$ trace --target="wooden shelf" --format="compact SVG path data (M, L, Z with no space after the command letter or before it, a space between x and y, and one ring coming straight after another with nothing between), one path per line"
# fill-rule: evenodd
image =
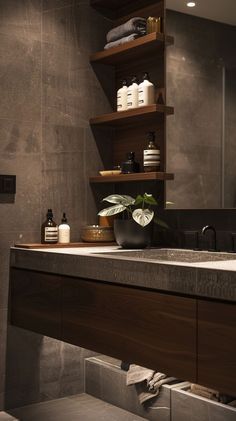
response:
M109 176L100 176L90 177L89 181L91 182L89 183L115 183L145 181L157 181L172 180L174 179L174 175L170 173L160 172L148 172L146 173L140 173L124 174Z
M162 48L166 45L170 45L174 43L174 38L171 36L165 36L163 33L154 32L136 39L119 46L110 49L95 53L90 56L90 63L99 63L103 64L116 65L120 63L123 65L126 62L132 61L137 59L143 56L152 56L158 48Z
M114 242L77 242L75 243L71 243L63 244L59 243L53 244L30 243L22 244L24 243L15 244L15 247L20 248L32 249L36 249L41 248L39 249L48 248L72 248L91 247L101 247L107 245L116 245L116 243Z
M90 0L90 5L102 14L107 17L111 19L117 19L135 11L145 7L159 3L162 0Z
M140 107L133 109L119 112L115 112L95 117L90 119L90 124L98 126L121 126L129 123L133 123L142 122L146 120L151 117L156 117L160 114L170 115L174 113L173 107L162 105L164 104L155 104L148 106Z

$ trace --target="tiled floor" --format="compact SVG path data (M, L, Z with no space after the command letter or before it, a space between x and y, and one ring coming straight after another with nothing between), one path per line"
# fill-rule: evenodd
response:
M74 396L27 406L9 411L6 413L0 412L0 421L11 421L15 420L26 421L141 421L145 419L95 398L86 394L81 394Z

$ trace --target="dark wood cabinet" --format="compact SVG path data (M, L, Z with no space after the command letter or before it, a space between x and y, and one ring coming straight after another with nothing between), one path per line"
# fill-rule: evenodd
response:
M217 389L229 394L236 395L236 305L228 303L227 304L215 302L204 301L198 300L198 368L197 379L198 383Z
M58 339L61 337L61 280L59 276L34 271L11 268L10 275L10 320L11 324L48 336Z
M157 370L176 377L201 384L235 396L236 392L236 341L235 337L236 325L236 305L232 303L225 303L166 294L156 291L104 282L26 270L11 268L10 277L10 323L17 326L76 345Z
M153 291L142 290L137 288L119 286L81 279L72 279L63 281L62 295L63 299L62 336L64 341L135 363L174 375L194 381L196 370L196 360L195 356L196 348L196 300L180 297L171 296Z

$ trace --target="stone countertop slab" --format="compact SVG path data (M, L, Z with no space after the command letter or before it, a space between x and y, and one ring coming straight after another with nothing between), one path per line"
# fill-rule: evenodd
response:
M96 248L88 247L83 248L37 249L30 249L11 248L10 266L14 267L63 275L139 287L155 289L164 292L177 293L199 297L203 297L230 301L236 303L236 256L228 255L231 260L196 262L184 262L153 260L142 257L128 257L122 254L122 250L115 246L109 246ZM189 253L186 249L181 251L185 253Z

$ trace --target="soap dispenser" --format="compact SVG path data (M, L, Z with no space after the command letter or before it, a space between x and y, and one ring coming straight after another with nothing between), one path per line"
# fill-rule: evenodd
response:
M41 243L44 244L54 244L58 242L58 227L56 223L53 219L53 214L52 209L48 209L45 222L42 224L41 229Z
M127 92L127 109L137 108L138 106L138 88L137 77L135 76L133 76L131 80L131 85L128 87Z
M127 92L128 88L127 85L127 81L125 80L122 81L122 86L117 92L117 111L123 111L127 109Z
M144 149L143 154L143 160L144 172L154 172L159 170L160 166L160 151L157 146L155 142L155 132L150 131L148 134L147 139L148 143L146 149Z
M67 222L66 214L64 213L63 212L63 216L61 220L61 224L59 226L59 243L63 243L66 244L70 243L70 227Z
M138 103L139 107L154 104L155 91L154 84L150 82L148 72L144 73L143 80L139 85L138 92L138 99L139 99Z

